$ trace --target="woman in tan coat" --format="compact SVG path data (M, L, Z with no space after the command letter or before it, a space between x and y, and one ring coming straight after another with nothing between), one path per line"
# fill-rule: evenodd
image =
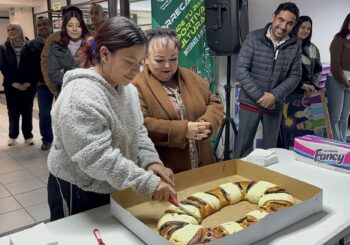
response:
M210 137L219 127L223 117L223 106L219 98L210 92L207 83L196 74L190 70L178 67L178 61L179 43L176 37L176 32L172 30L163 28L149 31L147 35L149 41L145 64L144 71L136 76L132 83L138 88L144 119L144 123L164 165L172 169L175 173L178 172L209 164L215 162L213 151L210 142Z

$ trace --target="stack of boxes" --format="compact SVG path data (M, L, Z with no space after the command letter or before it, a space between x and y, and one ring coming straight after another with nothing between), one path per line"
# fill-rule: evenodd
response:
M330 64L322 64L322 71L319 83L319 88L324 91L325 91L325 85L327 77L330 72Z

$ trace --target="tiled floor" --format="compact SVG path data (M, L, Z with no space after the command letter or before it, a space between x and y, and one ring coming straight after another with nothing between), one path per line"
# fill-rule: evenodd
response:
M47 202L47 192L46 188L47 184L48 172L46 160L48 152L44 152L40 150L41 143L37 115L37 105L34 106L33 127L35 146L25 146L23 136L19 136L19 144L11 147L7 146L8 134L8 120L6 106L4 103L4 95L0 93L0 236L8 233L13 230L49 219L49 210Z

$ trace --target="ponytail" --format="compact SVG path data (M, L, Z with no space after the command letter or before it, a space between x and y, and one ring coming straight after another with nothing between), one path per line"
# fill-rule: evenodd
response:
M102 46L106 47L112 54L120 49L127 48L131 47L135 45L143 45L147 44L147 39L143 31L132 21L125 17L118 16L109 19L101 24L98 29L94 37L90 37L85 40L77 55L77 60L82 68L86 68L97 65L101 62L100 51Z
M83 41L83 45L79 50L76 57L77 62L79 63L81 68L88 68L96 65L95 51L94 46L95 40L93 36L89 36Z

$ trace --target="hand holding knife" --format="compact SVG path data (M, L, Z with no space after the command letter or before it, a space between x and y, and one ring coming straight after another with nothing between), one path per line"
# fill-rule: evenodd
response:
M180 210L186 213L186 214L191 216L197 219L198 221L198 217L192 212L188 210L180 203L171 196L170 196L168 200L168 202L179 208Z

